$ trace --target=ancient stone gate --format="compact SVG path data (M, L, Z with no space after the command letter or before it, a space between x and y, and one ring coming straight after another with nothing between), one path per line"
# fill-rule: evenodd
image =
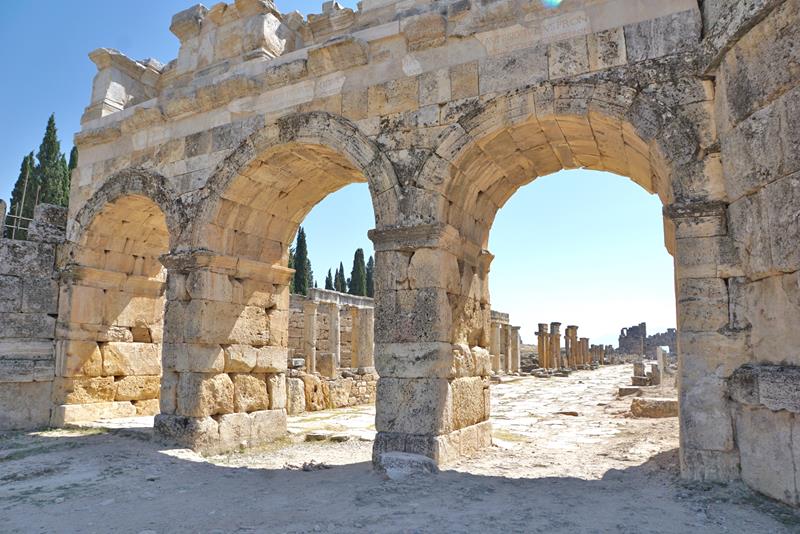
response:
M92 52L98 71L77 143L81 156L73 181L57 328L58 346L55 424L90 410L115 410L115 398L100 408L81 403L80 392L134 376L145 387L161 374L157 432L201 451L212 452L270 440L285 428L284 406L255 409L247 403L247 389L280 382L286 369L288 294L287 248L305 214L326 195L352 182L368 182L375 215L376 281L377 455L387 450L420 453L444 463L491 443L488 396L490 307L487 281L492 255L485 249L495 214L516 190L539 176L577 167L610 171L631 179L664 202L665 244L674 257L679 330L682 473L689 479L724 481L742 477L753 487L788 502L800 503L800 450L790 437L800 429L797 376L766 365L800 365L799 207L800 203L800 0L566 0L553 10L534 0L364 0L357 13L327 1L320 15L280 14L269 0L238 0L208 8L199 5L175 15L170 29L182 42L178 58L165 66L153 60L134 61L111 49Z

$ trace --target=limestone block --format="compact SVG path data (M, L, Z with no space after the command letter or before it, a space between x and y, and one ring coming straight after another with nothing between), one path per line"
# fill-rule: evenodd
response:
M702 19L700 11L693 9L638 23L625 26L624 31L627 50L627 57L630 62L637 62L673 54L687 50L701 41Z
M160 413L173 414L177 411L177 394L179 378L179 373L165 371L161 378L161 387L159 399L160 401Z
M260 411L249 414L251 421L251 445L256 446L265 444L285 436L287 432L287 426L286 411L282 409L275 409L271 410Z
M466 378L458 378L452 381L450 385L452 392L452 413L453 429L456 430L477 424L485 419L485 411L486 413L484 390L484 386L483 379L479 377L470 377Z
M386 82L382 84L370 86L368 90L368 112L369 116L380 116L417 109L419 105L419 81L413 77L408 77Z
M763 406L773 411L788 411L794 413L800 413L800 367L763 364L746 364L735 371L729 380L730 396L735 402L752 406Z
M706 377L728 378L738 368L753 359L749 333L745 331L728 331L721 332L679 332L678 337L678 344L681 348L682 366L685 373L692 379Z
M763 207L767 222L769 231L770 256L773 270L784 272L794 272L800 269L800 248L797 244L800 240L800 219L797 208L800 204L800 172L778 180L767 185L763 191Z
M774 412L765 408L742 408L737 411L736 419L737 441L741 457L741 478L752 488L774 498L795 506L800 505L800 495L797 490L799 477L796 466L800 456L800 447L794 446L793 435L800 425L795 415L784 411Z
M233 286L228 275L212 272L205 270L194 270L187 276L186 281L185 288L189 295L193 299L199 299L226 302L231 302L233 299Z
M160 376L129 376L115 381L116 392L114 400L119 401L132 401L155 400L159 398L161 385Z
M406 39L407 43L408 51L412 52L443 45L446 40L446 21L444 17L437 13L427 13L425 14L403 18L401 21L401 32Z
M42 279L52 279L54 274L55 246L51 244L36 243L28 241L14 240L2 240L0 244L0 256L4 261L0 263L0 275L19 276L22 272L27 277Z
M152 416L156 415L160 413L160 403L159 399L149 399L145 400L135 401L132 403L136 411L136 416Z
M727 278L744 275L733 240L729 237L704 237L702 238L688 238L676 240L676 275L678 279L689 278Z
M780 177L783 158L781 142L781 117L779 105L772 105L756 112L729 132L720 136L725 185L729 198L733 201L754 192L768 183Z
M681 474L684 479L705 482L725 483L740 479L739 450L729 451L720 451L696 449L681 444L680 452Z
M110 402L115 400L115 386L113 377L94 377L88 378L84 377L66 378L57 377L54 382L53 387L53 397L58 404L83 404L103 402Z
M163 320L164 312L164 301L160 298L134 296L130 293L122 292L107 291L104 300L105 307L103 324L130 327L155 324L159 323Z
M682 332L701 331L716 331L726 326L729 321L729 305L727 285L722 278L690 278L678 280L678 327Z
M678 399L643 397L637 397L632 400L631 407L631 412L634 417L647 418L655 418L678 417Z
M555 79L582 74L588 71L590 67L586 37L582 36L549 44L549 51L548 55L550 79Z
M710 376L697 376L685 377L686 370L682 369L681 384L679 395L679 400L681 435L681 445L697 450L730 451L734 449L733 422L731 416L725 380Z
M377 388L377 402L381 407L376 416L376 429L380 432L395 432L411 434L443 434L453 430L453 401L449 381L445 379L403 379L380 377Z
M338 368L337 370L335 355L332 353L328 353L316 352L316 371L322 376L328 378L336 378L338 375Z
M234 450L246 448L250 445L250 440L252 432L252 420L249 414L245 413L234 413L222 415L218 417L219 438L218 451L227 450Z
M747 321L751 324L750 338L754 359L758 361L800 365L800 356L797 352L796 348L800 342L800 331L797 327L800 322L800 275L796 272L788 275L774 276L748 284L744 288L744 296Z
M247 373L253 370L256 364L259 349L249 345L232 345L224 347L225 372L232 372Z
M307 67L310 74L317 77L333 72L347 69L361 65L365 65L368 61L368 53L369 47L365 41L351 36L344 36L330 40L323 45L309 50Z
M234 387L234 408L236 412L251 412L268 409L269 405L269 400L266 380L264 375L241 374L231 374Z
M330 401L330 407L334 409L349 406L351 403L350 395L353 383L353 378L342 378L344 379L333 380L329 381Z
M0 275L0 312L17 312L21 311L22 305L22 295L23 279L16 276L4 275Z
M170 314L175 307L176 318L180 327L182 340L189 343L206 344L241 344L258 346L268 344L270 333L269 322L265 308L212 301L194 300L187 303L170 302ZM170 339L170 341L181 341L181 339Z
M201 417L234 412L234 386L229 376L224 374L180 373L177 394L177 414L186 416Z
M253 368L254 372L261 373L282 373L287 370L288 356L288 349L280 346L265 346L258 349L256 357L256 363Z
M225 351L218 345L205 345L178 343L167 343L162 346L162 357L165 370L171 370L181 372L216 373L226 370L225 361ZM230 369L234 371L239 369Z
M61 340L56 342L56 367L59 375L65 377L87 376L94 377L103 375L103 363L102 354L97 343L89 341Z
M281 373L282 374L276 374L268 375L266 381L269 400L269 410L276 410L285 409L287 406L287 379L285 374Z
M429 457L417 454L412 454L400 452L387 452L379 454L376 469L387 477L392 480L403 480L413 475L438 473L438 468L436 462Z
M441 288L457 294L461 286L460 274L457 257L452 252L436 249L422 248L415 251L408 266L408 281L410 289L429 288Z
M420 76L419 82L420 86L419 89L420 105L424 106L449 102L451 98L450 72L448 68L425 73Z
M621 27L591 34L587 37L589 70L594 71L622 65L626 64L627 60L624 31Z
M84 404L68 404L56 406L52 412L50 424L57 427L72 423L88 422L97 421L103 419L110 419L132 417L137 416L136 407L130 402L124 401L122 402L104 402Z
M479 66L479 82L481 95L503 91L548 80L549 72L547 45L538 45L533 48L505 55L481 59Z
M155 417L154 426L155 435L162 441L189 448L202 453L212 454L218 451L220 439L219 432L219 424L212 417L188 417L161 413Z
M0 404L3 408L0 412L0 430L28 430L43 427L49 424L50 416L52 388L52 382L32 382L28 383L13 383L0 385Z
M143 375L147 376L160 375L162 371L161 364L161 354L160 345L149 343L107 343L100 345L103 358L103 374L107 376L118 376Z
M305 394L305 388L304 381L300 378L287 378L287 412L291 415L298 415L306 411Z
M44 314L4 313L0 312L0 338L42 339L53 338L55 333L55 318Z
M451 96L453 100L458 100L466 98L478 96L479 92L478 62L471 62L451 67L450 72L450 86Z
M435 288L390 291L380 292L376 299L375 322L375 341L386 343L413 342L451 342L452 311L449 297L445 289Z
M325 394L326 386L318 376L305 374L302 377L304 387L305 403L306 410L311 411L318 411L327 409L328 403Z

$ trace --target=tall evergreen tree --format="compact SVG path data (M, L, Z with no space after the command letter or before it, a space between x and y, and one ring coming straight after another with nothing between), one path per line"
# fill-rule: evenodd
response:
M295 294L308 295L309 288L313 286L313 280L310 285L309 283L313 275L311 272L311 266L308 254L306 235L304 230L301 226L298 231L295 252L294 262L295 264L294 287Z
M336 276L334 282L335 291L343 293L347 292L347 288L346 281L344 275L344 270L343 265L340 261L340 265L336 272Z
M349 286L349 293L358 296L366 296L367 292L367 285L366 268L363 249L359 248L356 251L354 255L353 266L348 286Z
M325 281L325 289L328 290L334 290L334 285L333 276L331 271L329 268Z
M366 293L368 297L374 297L374 270L375 266L374 257L370 256L366 266Z
M289 250L288 265L287 263L288 268L293 269L295 268L295 248L291 246ZM289 289L291 294L295 294L295 280L294 275L290 280Z
M68 202L70 177L68 164L61 150L56 128L54 114L49 117L43 140L36 155L37 163L34 172L36 184L39 189L39 202L66 206Z
M68 165L68 169L71 173L77 167L78 163L78 152L77 147L73 146L73 147L70 153L69 161Z
M9 215L32 218L36 200L35 196L36 186L34 182L33 172L35 163L33 151L23 158L19 176L12 192L11 200L9 208ZM12 233L11 228L6 228L6 237L11 237ZM22 236L18 231L15 237L20 238L24 238L24 231Z

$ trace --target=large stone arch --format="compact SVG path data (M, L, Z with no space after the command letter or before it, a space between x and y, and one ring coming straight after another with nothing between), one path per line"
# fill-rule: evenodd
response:
M727 279L738 271L729 253L730 239L724 228L726 206L710 108L712 95L703 79L682 80L684 100L674 99L669 86L653 91L612 79L582 79L575 82L537 85L466 104L408 187L424 190L432 206L424 226L374 233L379 260L400 268L382 289L383 320L379 319L377 359L382 380L377 399L388 404L407 402L419 396L420 380L433 380L438 395L425 400L438 408L429 411L430 426L403 420L401 413L378 419L377 452L394 448L427 454L445 462L460 452L488 442L488 408L480 412L481 378L487 375L485 356L489 341L490 307L488 273L493 256L485 249L495 214L517 189L538 177L573 167L606 170L630 178L652 194L658 194L664 207L666 248L675 256L679 335L682 341L681 414L682 466L687 477L723 479L735 477L732 419L726 408L727 379L745 355L732 354L725 372L712 367L717 352L727 350L735 337L719 333L729 327ZM414 317L426 317L428 325L409 328ZM421 336L410 340L405 331L421 332ZM413 436L428 433L427 440Z
M182 216L163 177L140 169L128 169L111 176L74 218L69 241L61 258L62 270L57 331L53 423L60 424L114 417L157 414L159 409L165 293L167 274L160 261L180 232Z
M392 166L374 143L349 121L325 112L289 114L246 137L217 167L200 193L188 239L164 260L175 282L170 284L166 315L165 382L175 386L165 394L164 409L156 424L161 433L202 451L230 450L243 443L254 445L279 436L286 428L286 376L288 353L289 283L294 270L287 268L288 252L298 228L309 211L327 195L353 182L369 183L377 228L393 225L397 217L397 183Z

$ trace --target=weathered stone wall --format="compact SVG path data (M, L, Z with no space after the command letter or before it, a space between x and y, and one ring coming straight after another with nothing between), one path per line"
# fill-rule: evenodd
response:
M621 330L619 338L619 347L618 351L620 354L641 355L649 358L654 359L656 355L656 348L664 346L668 346L671 354L677 354L677 333L676 329L669 329L665 332L658 333L647 336L647 330L646 323L641 323L638 325L632 326Z
M58 296L58 276L56 266L56 248L63 241L67 210L41 204L35 209L34 222L27 241L0 238L0 430L15 429L28 429L49 425L52 405L51 400L56 361L54 345Z
M288 376L288 389L287 410L290 415L295 415L308 411L317 411L375 403L378 378L376 372L366 369L346 369L341 372L341 376L334 378L329 378L290 369Z
M711 352L712 338L681 340L681 349L701 345L708 359L695 371L731 386L716 403L728 418L714 443L719 449L737 451L742 476L749 485L783 501L800 505L797 436L800 413L795 398L800 390L800 375L795 371L800 361L800 228L800 54L800 1L790 0L783 2L743 2L718 20L725 23L727 32L739 35L718 58L716 110L728 205L725 215L733 237L733 254L740 262L741 268L726 278L726 285L713 290L719 311L717 345L725 347L723 351ZM702 406L693 402L687 408L698 411Z

